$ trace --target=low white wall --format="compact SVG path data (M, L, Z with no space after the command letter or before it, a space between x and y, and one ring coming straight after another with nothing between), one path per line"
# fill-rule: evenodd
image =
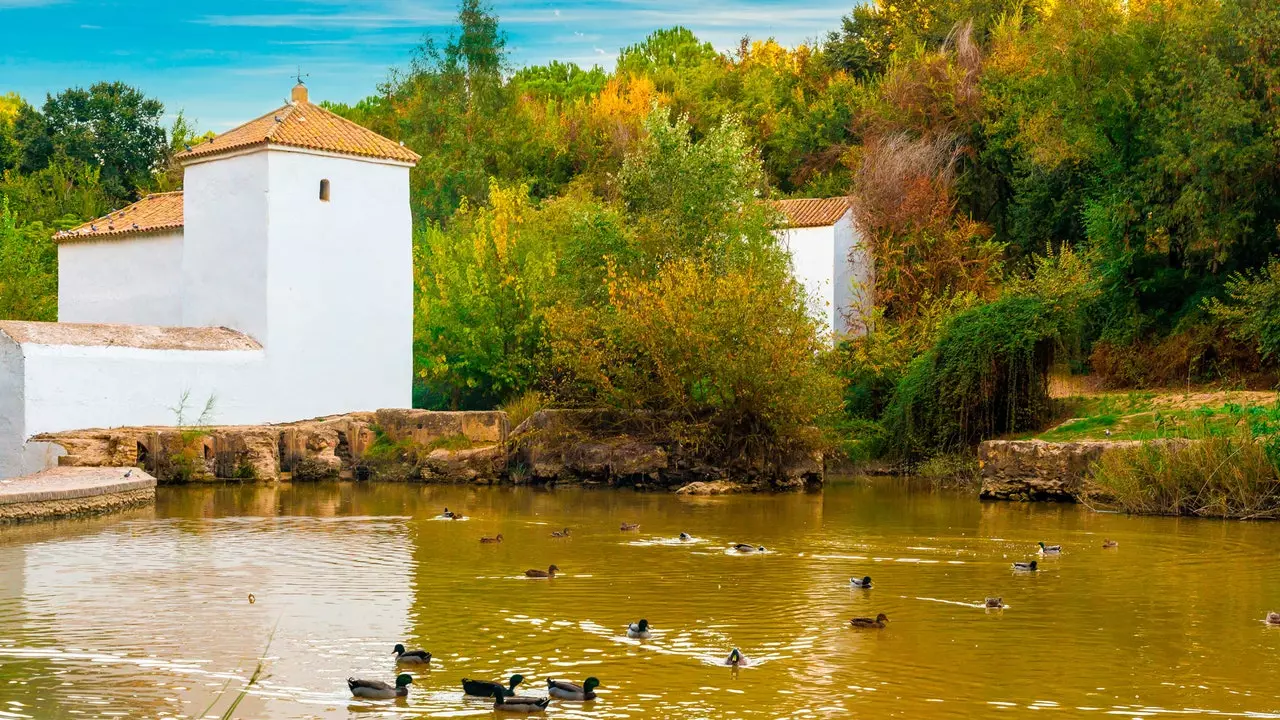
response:
M173 232L152 233L96 240L66 241L58 245L59 294L58 301L58 317L60 322L83 323L118 323L152 325L180 325L182 319L181 296L183 237L181 230Z
M25 439L41 433L86 428L138 425L175 425L176 409L184 393L188 393L187 423L195 422L210 395L216 403L214 423L247 423L295 419L272 414L263 351L211 351L157 350L120 347L22 345L26 362L24 387Z
M793 274L802 284L808 297L809 311L811 316L823 323L827 332L838 329L839 316L835 302L835 266L831 260L835 251L835 238L832 226L791 228L776 231L777 236L790 255Z

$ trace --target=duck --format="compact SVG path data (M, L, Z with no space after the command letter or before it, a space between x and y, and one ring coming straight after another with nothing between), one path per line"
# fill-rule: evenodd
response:
M1005 607L1002 597L989 597L985 599L985 607L989 609L1001 609Z
M1268 612L1268 613L1265 619L1266 624L1276 626L1280 626L1280 612Z
M855 578L851 578L850 581L851 586L855 588L870 589L872 586L872 581L869 576L865 576L861 579Z
M256 596L252 593L248 593L248 603L253 605L256 601Z
M740 649L734 648L722 664L733 667L747 666L751 664L749 659L738 650Z
M620 527L620 531L633 531L638 530L640 524L636 523L629 523L623 522Z
M888 620L887 616L883 613L879 613L875 619L863 617L858 617L850 619L850 624L856 628L884 628Z
M1014 571L1019 572L1034 572L1038 571L1037 561L1033 560L1029 562L1014 562L1012 565Z
M554 531L551 533L551 537L558 538L566 538L570 536L570 529L566 527L561 531Z
M560 570L555 564L549 566L548 570L544 571L535 569L530 569L525 572L525 576L533 578L554 578L555 574Z
M515 688L525 679L519 674L513 674L510 679L508 687L496 682L470 679L465 678L461 680L465 695L477 697L497 697L496 692L504 692L514 695Z
M347 683L351 694L356 697L375 699L388 699L398 697L406 697L408 693L408 685L414 682L409 674L399 674L396 679L394 686L379 680L365 680L353 678L348 678Z
M651 637L650 628L648 621L642 618L637 622L629 624L627 631L627 637L634 639L647 639Z
M1104 539L1102 546L1105 549L1118 548L1118 542L1113 540L1108 539Z
M755 546L744 543L737 543L731 547L738 552L743 553L765 552L765 546Z
M494 543L499 543L503 542L503 534L499 532L496 536L492 537L482 537L480 540L481 543L489 544Z
M456 519L457 515L449 510L446 506L442 513L437 517L444 519Z
M422 650L406 651L404 644L395 644L393 651L396 656L396 662L402 664L429 664L432 656L431 653Z
M565 681L548 679L548 691L550 696L558 699L572 701L590 701L597 698L593 690L601 684L596 677L587 677L581 686Z
M686 532L681 532L679 535L679 541L688 541L692 540L692 536Z
M544 712L548 706L551 698L539 698L528 696L517 696L511 693L500 687L495 695L493 707L495 711L527 713Z
M1043 555L1051 555L1060 554L1062 550L1061 545L1051 545L1047 546L1044 542L1039 542L1039 552Z

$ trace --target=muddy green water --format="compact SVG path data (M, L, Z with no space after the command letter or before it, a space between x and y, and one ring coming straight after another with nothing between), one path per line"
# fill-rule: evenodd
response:
M1268 609L1280 610L1280 523L1237 523L1092 514L1072 506L995 504L891 481L833 482L823 494L697 499L622 491L555 491L351 484L161 488L155 508L104 519L0 528L0 718L223 717L266 650L261 677L234 711L237 718L493 716L487 701L463 699L458 680L526 675L525 693L544 695L546 677L601 679L600 699L587 705L553 701L550 716L581 718L934 718L1194 714L1280 718L1280 631L1260 622ZM431 669L418 673L407 701L355 701L345 689L347 676L392 680L392 646L399 641L435 653ZM1034 576L1012 574L1010 561L1028 559L1040 539L1066 546ZM891 619L883 631L852 630L847 619L882 612ZM624 625L643 616L656 628L650 641L626 640ZM756 664L736 672L717 663L736 645ZM555 563L564 573L551 582L523 579L523 570ZM724 551L735 540L764 544L764 555L734 556ZM971 604L1002 595L1009 608L992 613ZM463 522L433 520L445 505L471 517ZM849 589L849 576L873 576L872 591ZM506 542L485 546L478 538L502 532ZM571 527L569 540L550 538L551 529ZM622 521L641 523L638 533L619 532ZM1100 548L1104 536L1120 541L1115 551ZM697 541L671 542L682 530Z

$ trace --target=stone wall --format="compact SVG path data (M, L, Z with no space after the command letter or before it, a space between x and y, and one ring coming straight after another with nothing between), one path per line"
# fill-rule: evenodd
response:
M1133 441L1083 441L1054 443L1037 440L1014 441L992 440L979 444L978 457L982 480L981 497L985 499L1039 501L1044 500L1074 502L1087 495L1094 496L1101 494L1099 489L1090 482L1092 467L1105 453L1141 446L1148 443L1179 444L1187 442L1183 440Z

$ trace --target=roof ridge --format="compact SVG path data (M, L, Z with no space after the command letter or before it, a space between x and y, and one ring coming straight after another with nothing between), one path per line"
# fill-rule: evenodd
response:
M280 108L251 122L264 119L269 115L279 118L266 134L265 139L268 142L273 141L277 132L283 125L285 120L292 116L299 103L291 101L291 102Z

